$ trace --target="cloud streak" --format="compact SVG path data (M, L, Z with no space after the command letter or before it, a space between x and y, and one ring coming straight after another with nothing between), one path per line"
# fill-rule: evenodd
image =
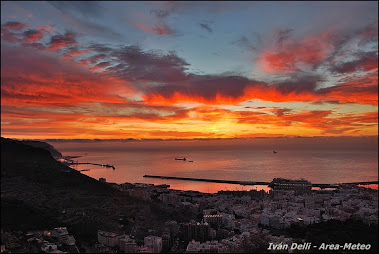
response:
M207 24L201 23L200 22L200 27L210 33L214 32L213 31Z

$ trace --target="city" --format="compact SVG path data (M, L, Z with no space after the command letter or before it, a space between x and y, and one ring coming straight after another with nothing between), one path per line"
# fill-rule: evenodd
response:
M278 189L269 192L252 190L248 191L220 191L216 194L212 194L189 191L179 191L168 189L169 185L137 184L124 183L124 184L107 183L105 179L100 179L102 183L110 186L134 198L167 206L175 212L179 213L184 210L189 211L193 219L186 222L180 222L173 220L166 221L160 228L150 228L142 233L137 231L139 226L136 222L130 232L123 230L126 218L119 216L120 227L113 231L106 231L99 228L95 245L81 245L81 252L120 253L158 253L162 252L211 253L226 253L245 252L253 250L267 252L282 250L279 245L302 244L306 238L289 237L285 234L285 230L295 226L302 227L313 224L332 220L343 221L354 219L368 225L378 225L378 196L376 190L350 185L341 186L337 189L329 189L310 190L306 188ZM52 229L46 229L36 232L28 232L19 239L12 234L2 234L2 253L14 249L22 249L31 252L35 249L47 253L78 253L79 249L75 244L75 238L68 234L66 226ZM142 210L139 219L144 220ZM249 249L252 245L256 249Z

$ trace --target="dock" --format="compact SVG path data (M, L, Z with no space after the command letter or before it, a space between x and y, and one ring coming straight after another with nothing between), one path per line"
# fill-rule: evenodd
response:
M108 164L100 164L96 163L84 162L78 163L80 162L72 162L68 164L73 165L79 165L81 164L92 165L105 167L114 169L116 168L112 165Z
M194 178L178 177L166 176L146 175L142 176L148 178L169 179L174 180L195 181L207 182L220 183L234 184L243 185L266 185L268 186L271 182L250 181L246 181L224 180L212 179ZM318 187L322 189L325 188L336 188L342 185L363 185L374 184L378 184L378 181L365 181L361 182L344 183L334 184L324 184L318 183L320 184L315 184L311 183L312 187Z

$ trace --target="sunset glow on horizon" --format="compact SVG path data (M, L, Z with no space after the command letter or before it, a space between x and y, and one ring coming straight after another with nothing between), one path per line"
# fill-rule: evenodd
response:
M1 131L3 137L26 139L174 139L304 136L378 136L378 2L68 2L53 2L1 2Z

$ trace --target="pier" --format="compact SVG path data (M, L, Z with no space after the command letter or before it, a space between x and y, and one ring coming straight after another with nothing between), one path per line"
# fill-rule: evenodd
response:
M100 164L96 163L82 162L83 163L76 162L72 162L68 164L73 165L79 165L81 164L92 165L105 167L114 169L116 168L112 165L108 164Z
M176 180L195 181L207 182L222 183L232 184L245 185L268 185L272 182L246 181L224 180L211 179L195 178L178 177L166 176L144 175L143 177L149 178L168 179ZM312 182L312 187L318 187L322 189L325 188L336 188L342 185L359 185L374 184L378 184L378 181L364 181L362 182L343 183L337 184L313 184Z

